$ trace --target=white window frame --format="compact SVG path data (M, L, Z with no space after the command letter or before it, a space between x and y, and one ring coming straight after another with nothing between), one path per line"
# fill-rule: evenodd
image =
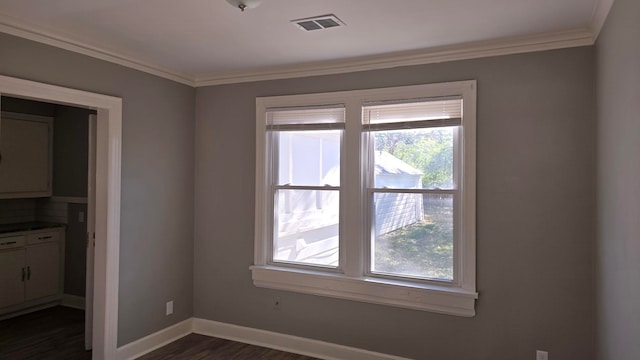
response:
M254 286L298 292L468 317L475 315L475 301L478 297L476 290L476 153L476 80L456 82L313 94L267 97L256 98L256 166L255 249L254 264L251 268ZM371 232L367 230L369 211L365 175L362 169L365 163L363 151L362 108L366 103L406 99L436 98L458 96L463 98L462 123L458 139L462 145L459 160L461 181L459 185L461 194L459 208L460 217L456 223L459 233L455 243L454 260L455 281L451 282L417 280L409 278L377 276L368 272L368 238ZM344 104L346 111L346 122L342 148L340 210L340 263L337 269L307 266L290 266L274 263L270 249L273 209L269 209L271 203L269 153L267 148L266 109L293 107L320 106L331 104Z

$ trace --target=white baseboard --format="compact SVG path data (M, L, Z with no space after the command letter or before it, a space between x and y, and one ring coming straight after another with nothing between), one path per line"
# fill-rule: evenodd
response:
M268 331L228 324L204 319L193 318L193 332L199 334L260 346L318 358L329 360L340 360L344 359L355 360L409 360L404 358L326 342Z
M193 318L188 319L159 331L140 339L118 348L117 351L117 359L122 360L128 360L137 358L172 342L193 332Z
M63 306L78 309L84 310L85 308L85 298L83 297L78 296L69 294L63 294L60 305Z
M179 323L118 348L117 353L117 360L131 360L139 357L192 333L225 339L269 348L304 355L327 360L410 360L405 358L351 347L305 338L268 331L197 318L190 318Z

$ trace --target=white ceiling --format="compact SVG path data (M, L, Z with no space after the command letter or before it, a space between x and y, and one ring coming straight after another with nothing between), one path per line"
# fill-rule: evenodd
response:
M346 71L362 68L375 68L505 53L584 45L593 42L613 0L263 0L259 7L242 12L222 0L0 0L0 31L51 44L146 71L192 85L200 85ZM345 23L345 27L304 33L296 27L289 20L333 13Z

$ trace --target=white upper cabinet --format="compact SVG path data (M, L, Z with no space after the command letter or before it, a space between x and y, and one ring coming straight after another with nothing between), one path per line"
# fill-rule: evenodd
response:
M51 196L52 190L52 142L53 122L52 118L2 112L0 124L0 198L12 198L45 197Z

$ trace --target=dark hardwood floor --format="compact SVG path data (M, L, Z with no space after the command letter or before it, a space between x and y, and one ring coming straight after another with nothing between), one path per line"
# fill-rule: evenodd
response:
M91 359L91 352L84 351L84 311L60 306L51 308L9 319L0 321L0 360L80 360ZM314 358L236 342L194 334L190 334L139 358L139 360L242 360L313 360Z
M84 351L84 311L60 306L50 308L9 319L0 321L0 359L24 360L52 360L57 359L80 360L91 359L91 352Z
M237 342L195 334L191 334L137 359L140 360L206 360L282 360L314 360L315 358L305 356Z

